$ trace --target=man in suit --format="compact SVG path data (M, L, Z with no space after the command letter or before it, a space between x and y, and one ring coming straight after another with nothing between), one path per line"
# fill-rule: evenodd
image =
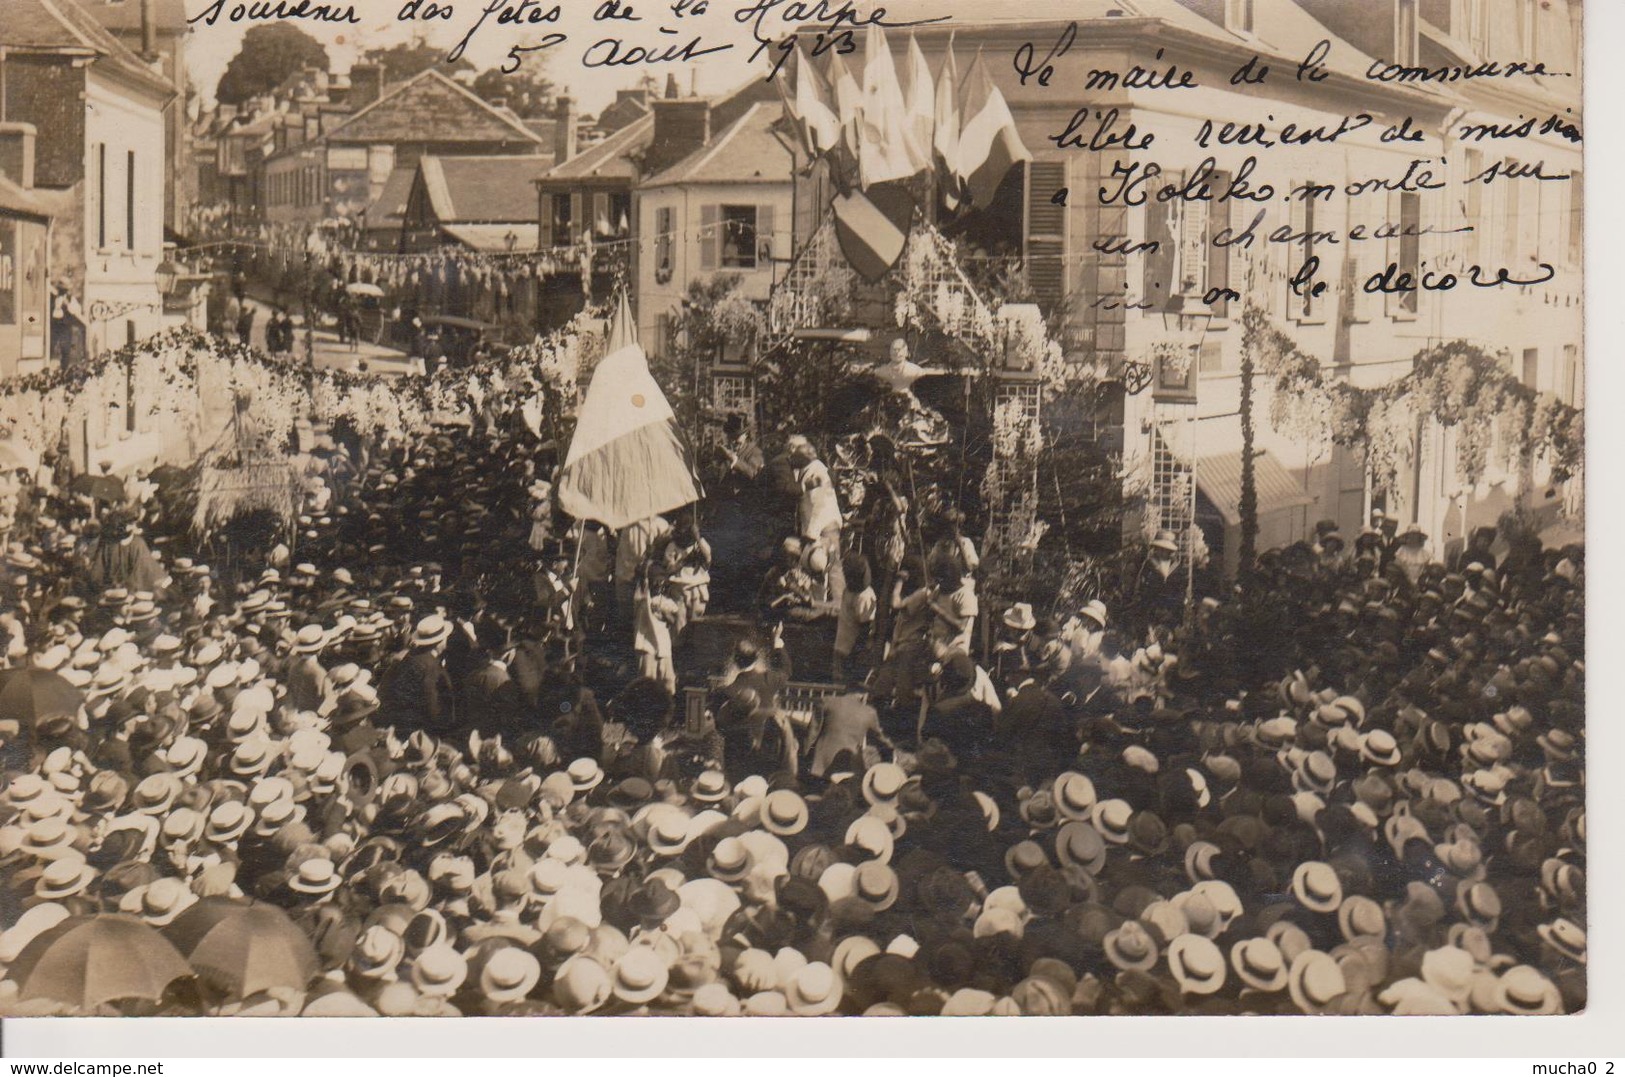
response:
M1034 673L1024 680L1004 707L995 725L995 738L1000 747L1013 754L1019 774L1027 780L1034 781L1053 773L1058 763L1075 758L1078 746L1072 722L1062 702L1044 683L1041 674Z
M809 771L816 777L825 777L833 760L844 751L850 752L859 767L864 765L864 748L871 737L889 750L895 751L895 746L882 730L878 713L868 700L867 689L861 678L852 678L843 694L828 698L821 704L818 729L811 742L812 754Z
M287 688L286 705L296 711L322 712L326 707L332 694L327 671L323 668L319 656L328 643L328 634L320 625L310 624L301 628L295 637L290 664L284 676Z
M409 653L386 674L379 689L381 706L388 720L409 729L421 728L433 732L447 732L456 728L453 686L441 660L453 626L437 613L419 621L413 634Z

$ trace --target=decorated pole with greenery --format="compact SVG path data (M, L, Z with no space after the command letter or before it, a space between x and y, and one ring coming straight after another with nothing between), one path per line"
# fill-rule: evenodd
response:
M1245 318L1240 362L1239 413L1242 443L1240 490L1238 504L1240 535L1237 575L1244 585L1256 559L1259 528L1255 462L1254 381L1256 371L1255 350L1258 345L1254 322Z

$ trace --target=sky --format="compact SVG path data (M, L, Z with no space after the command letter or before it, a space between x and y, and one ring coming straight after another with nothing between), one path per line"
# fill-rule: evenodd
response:
M558 24L530 26L498 25L503 7L535 10L537 0L451 0L452 20L402 22L397 19L405 0L354 0L361 25L335 25L307 20L292 21L327 46L335 71L346 71L364 49L410 42L415 34L448 51L477 23L488 6L496 5L467 46L466 57L479 68L502 65L511 46L537 43L551 30L568 34L568 42L524 58L528 65L545 56L547 76L571 92L584 112L594 113L613 100L616 88L631 87L648 74L664 85L668 70L677 74L683 89L709 94L730 90L752 74L747 59L755 46L749 29L732 18L735 0L719 5L707 0L686 0L690 10L680 18L672 14L672 3L685 0L630 1L638 22L594 22L600 0L556 0L562 11ZM201 96L211 102L216 84L252 23L228 21L237 0L226 0L221 15L212 26L195 20L186 46L188 67ZM581 63L588 48L606 37L618 37L630 45L667 47L686 44L697 35L703 35L706 47L730 43L734 48L692 62L587 68ZM217 0L186 0L187 15L196 18L207 13ZM660 33L662 26L679 31L675 36Z

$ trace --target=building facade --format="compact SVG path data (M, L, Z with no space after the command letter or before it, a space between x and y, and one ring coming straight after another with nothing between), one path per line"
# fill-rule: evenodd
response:
M1406 375L1419 351L1459 338L1492 347L1530 387L1580 400L1579 142L1566 137L1561 118L1579 119L1578 38L1569 3L1380 0L1359 6L1330 0L1036 0L1017 9L982 8L916 34L935 71L952 41L961 73L982 49L1034 161L1013 170L991 209L941 224L965 249L1019 258L1034 293L1058 325L1069 360L1103 365L1117 388L1094 419L1102 442L1122 454L1126 480L1150 490L1151 526L1183 531L1195 515L1218 563L1235 566L1241 481L1242 311L1256 306L1332 379L1374 388ZM1374 506L1424 527L1438 556L1513 505L1562 500L1535 473L1464 482L1455 432L1423 418L1397 482L1376 491L1362 453L1274 425L1270 378L1251 378L1262 549L1308 537L1322 518L1356 534ZM1542 261L1555 269L1545 287L1388 291L1368 286L1374 277L1501 269L1517 280L1539 276ZM1562 76L1451 79L1439 69L1539 60ZM815 174L798 192L797 247L816 227L828 194ZM1486 172L1496 161L1543 165L1552 182ZM937 14L929 5L900 0L887 15L902 22ZM1533 115L1532 130L1507 138L1482 133L1512 129ZM1188 363L1160 361L1190 349ZM901 65L906 37L891 42Z
M51 214L46 204L33 192L36 130L30 124L0 124L0 379L40 371L46 367L50 316L49 263Z
M389 89L379 85L381 70L371 65L358 65L351 70L348 103L354 110L336 121L305 122L305 137L270 151L262 165L267 189L266 218L274 223L314 223L327 218L358 218L382 196L393 172L414 169L423 156L512 156L534 154L545 148L546 139L506 109L496 107L433 68Z
M121 43L156 69L169 84L173 96L165 112L165 179L164 224L171 231L180 229L197 197L197 172L193 166L189 110L195 100L186 64L185 45L190 29L184 0L80 0L87 10Z
M672 344L670 328L692 286L724 274L739 278L741 295L755 302L767 301L779 266L790 258L793 187L790 176L792 154L773 129L782 114L777 103L751 102L742 116L712 134L710 129L711 102L700 99L655 102L654 123L658 145L663 125L686 124L708 136L673 164L637 184L633 199L637 227L637 314L640 336L652 354L661 355Z

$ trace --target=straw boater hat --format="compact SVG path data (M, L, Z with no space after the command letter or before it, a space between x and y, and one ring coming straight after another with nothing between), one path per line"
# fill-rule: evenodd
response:
M487 957L480 967L479 982L481 993L492 1002L507 1002L516 1001L527 996L540 980L541 964L533 954L514 946L503 946Z
M719 770L705 770L695 779L690 788L690 798L698 803L711 804L718 803L726 799L731 791L725 777Z
M1224 986L1226 971L1224 956L1216 944L1209 939L1199 935L1186 934L1177 937L1168 945L1167 956L1168 966L1183 994L1212 995Z
M1541 971L1526 965L1520 965L1508 969L1497 979L1493 997L1499 1012L1520 1015L1547 1015L1560 1013L1562 1009L1562 998L1558 989Z
M582 795L594 789L603 782L606 775L596 760L584 757L571 762L566 772L576 795Z
M839 1006L844 991L841 979L830 965L823 962L810 962L795 972L785 985L784 991L790 1011L798 1016L819 1016L833 1013Z
M1121 970L1150 970L1158 961L1158 950L1155 940L1138 921L1128 920L1104 937L1104 951L1112 964Z
M419 621L412 636L412 646L416 648L432 647L448 640L453 630L452 626L446 619L437 614L433 614Z
M641 1005L652 1001L665 990L669 979L669 965L652 946L636 945L631 947L615 962L612 974L611 990L616 998L633 1005Z
M1091 823L1107 843L1119 845L1127 843L1130 835L1130 824L1133 813L1133 809L1127 801L1120 799L1109 799L1096 803L1091 812Z
M1067 771L1058 776L1052 789L1052 795L1058 813L1066 820L1089 820L1097 799L1094 783L1086 776L1077 772Z
M771 833L781 836L792 836L805 830L809 817L809 808L804 798L792 790L775 790L762 799L760 814L761 824Z
M890 862L894 849L894 839L891 829L883 819L871 814L866 814L853 821L845 833L845 844L859 848L868 853L870 859L885 863Z
M1005 612L1002 618L1004 625L1014 631L1023 632L1032 631L1037 625L1031 603L1017 603Z
M288 888L297 893L315 896L328 894L336 890L342 881L333 861L327 858L313 857L302 862L294 876L288 880Z
M1319 861L1306 861L1298 866L1293 875L1291 887L1294 898L1305 908L1315 912L1328 913L1336 912L1343 901L1341 884L1335 872L1329 865Z
M1340 965L1327 953L1311 949L1298 954L1291 964L1288 975L1288 987L1292 1000L1305 1014L1327 1013L1337 1002L1347 989L1347 983Z
M853 894L876 912L884 911L894 906L900 891L900 880L889 864L879 861L870 861L858 866L853 875Z
M54 901L72 897L85 891L97 877L97 872L80 857L65 857L48 862L43 868L36 882L34 892L36 897L46 901Z
M880 763L873 766L864 774L862 782L862 792L864 797L871 805L895 803L908 779L907 773L898 765L891 763Z
M442 943L428 948L419 953L413 961L410 977L413 985L418 991L426 995L448 997L456 992L468 975L468 964L466 958L449 944Z
M307 624L299 629L294 638L291 649L294 654L310 654L318 652L324 648L330 640L327 632L322 626L314 624Z
M1582 964L1587 963L1587 936L1585 930L1567 918L1558 918L1550 923L1537 926L1537 932L1543 943L1555 953L1572 961Z
M1239 979L1251 989L1264 992L1278 992L1288 985L1288 972L1287 963L1279 947L1270 938L1254 938L1240 940L1231 949L1231 964Z
M395 980L396 971L406 954L405 943L401 936L382 924L374 924L367 927L360 935L349 959L349 970L365 980Z

